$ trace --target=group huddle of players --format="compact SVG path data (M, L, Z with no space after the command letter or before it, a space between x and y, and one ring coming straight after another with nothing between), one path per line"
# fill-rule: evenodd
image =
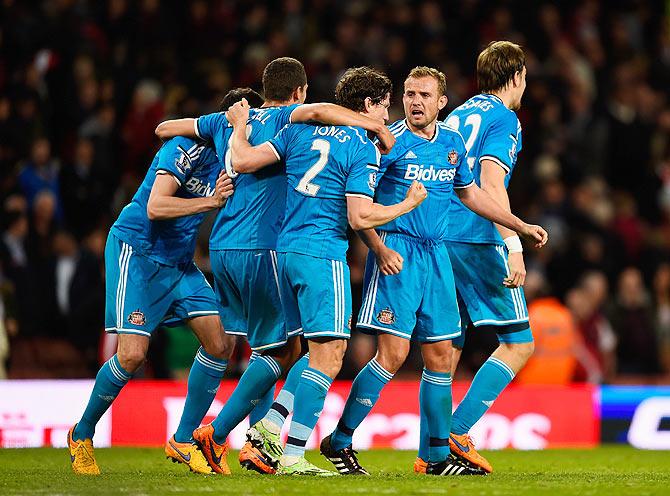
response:
M164 141L136 194L110 229L105 251L106 285L105 331L118 334L118 352L101 367L82 419L69 430L68 441L73 471L82 474L99 474L91 443L97 422L145 359L152 332L160 325L185 320L201 343L189 374L187 396L178 429L165 445L166 456L198 473L229 474L227 435L249 415L248 439L238 458L243 467L270 475L369 475L352 449L352 436L408 355L411 338L420 343L424 364L420 387L421 438L414 471L434 475L486 475L493 468L476 450L468 433L534 352L522 286L525 274L520 235L540 249L548 239L542 227L527 224L511 214L506 189L521 146L521 128L516 115L525 87L525 56L520 46L502 40L486 46L477 59L478 94L454 110L443 123L437 117L447 103L445 74L431 67L415 67L404 80L403 103L406 117L386 127L392 84L384 73L366 66L347 70L336 85L335 103L304 104L308 85L303 65L288 56L273 60L263 71L264 98L246 87L228 92L218 113L160 123L155 133ZM305 446L319 418L327 392L340 369L352 324L350 276L346 257L349 225L369 247L358 331L377 335L377 353L356 376L337 428L320 442L320 451L338 471L323 470L305 459ZM469 324L480 330L488 328L497 333L500 345L480 369L452 417L451 382ZM213 423L199 427L212 403L234 347L236 334L245 336L253 352L251 362ZM193 261L196 237L205 212L219 209L210 238L213 289ZM282 426L293 413L285 445L279 440ZM275 397L275 383L287 371L285 385Z

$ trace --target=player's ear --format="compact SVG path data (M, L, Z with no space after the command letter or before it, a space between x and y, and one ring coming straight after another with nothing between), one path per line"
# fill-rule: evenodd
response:
M306 99L308 84L303 85L305 86L297 86L293 93L293 100L300 103L304 103Z
M366 113L370 113L371 109L375 106L374 105L371 98L370 97L366 97L364 101L364 108Z
M446 106L448 102L448 97L445 95L443 95L439 97L438 102L438 106L439 110L442 110Z

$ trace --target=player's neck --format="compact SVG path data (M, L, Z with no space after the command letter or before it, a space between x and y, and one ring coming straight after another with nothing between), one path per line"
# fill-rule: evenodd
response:
M437 118L432 122L423 128L418 128L414 126L410 123L407 118L406 121L408 127L412 133L420 137L430 140L434 137L436 131L437 123Z
M291 100L287 100L289 101L265 101L261 107L262 108L275 107L288 106L299 102Z
M499 91L497 92L491 92L490 94L499 98L508 109L511 109L512 101L513 103L513 97L510 91Z

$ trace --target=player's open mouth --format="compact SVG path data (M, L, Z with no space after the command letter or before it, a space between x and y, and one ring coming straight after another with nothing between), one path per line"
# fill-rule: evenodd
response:
M411 115L415 117L420 117L424 115L424 112L419 110L413 110L412 112L411 110Z

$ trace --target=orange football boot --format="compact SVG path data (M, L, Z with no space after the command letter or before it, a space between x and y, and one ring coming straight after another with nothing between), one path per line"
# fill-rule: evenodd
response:
M276 470L270 461L263 455L261 451L254 447L251 442L247 441L239 453L239 461L240 465L248 470L253 470L263 474L275 474Z
M219 444L213 439L214 431L213 425L209 424L194 430L193 437L195 441L204 455L210 467L217 473L230 476L231 472L226 459L229 448L227 443Z
M481 455L476 450L472 439L468 434L458 435L451 433L449 440L449 445L451 452L455 455L464 459L488 473L492 473L493 469L490 463Z
M414 462L413 469L414 473L421 474L426 474L427 467L428 463L419 457L417 457Z

